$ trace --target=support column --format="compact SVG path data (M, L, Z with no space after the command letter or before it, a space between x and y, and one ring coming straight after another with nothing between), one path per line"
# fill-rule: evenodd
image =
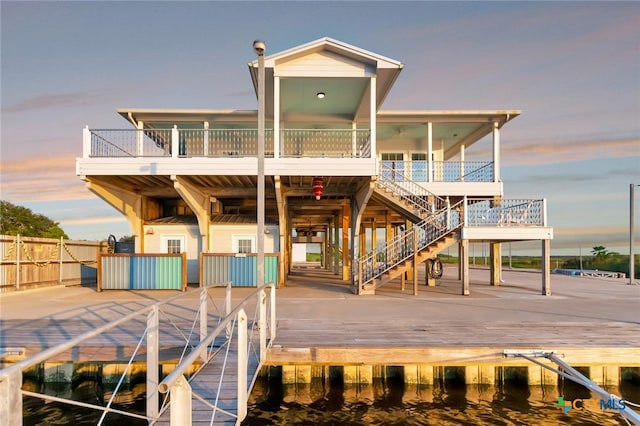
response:
M333 229L334 235L333 242L334 240L334 259L333 270L336 275L340 274L340 263L339 250L340 246L339 239L339 215L334 213L334 225Z
M542 278L542 295L551 296L550 279L550 240L542 240L542 272L541 270Z
M493 131L493 160L494 178L494 182L499 182L501 178L500 175L500 130L498 122L494 122Z
M492 242L489 244L490 256L490 286L500 286L501 280L501 257L502 259L501 251L501 244L496 242Z
M372 265L374 269L374 271L377 267L377 257L375 254L377 247L377 231L376 227L377 227L375 218L373 218L371 228L372 228L371 245L371 249L374 254L373 258L372 259Z
M433 123L428 121L427 126L427 182L433 182L433 170L434 166L433 161Z
M342 281L350 281L349 264L350 257L349 242L350 220L350 207L347 203L343 206L342 219Z
M209 236L210 224L210 208L211 200L210 196L199 188L193 185L180 176L172 175L171 178L173 181L174 188L189 207L194 213L197 219L201 238L201 251L210 252L210 240Z
M419 266L418 259L418 236L414 229L413 238L413 291L413 295L416 296L418 295L418 264Z
M469 248L469 240L462 239L460 245L461 252L460 261L462 273L462 289L461 294L466 296L470 294L469 289L469 260L468 256Z

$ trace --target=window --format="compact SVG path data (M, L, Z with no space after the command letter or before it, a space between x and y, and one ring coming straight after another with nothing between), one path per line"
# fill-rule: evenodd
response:
M251 239L239 239L238 242L238 253L251 253L252 251L252 243Z
M252 253L256 252L256 235L232 235L232 249L233 253Z
M169 254L179 254L186 251L186 240L185 236L181 235L163 235L161 239L162 251Z
M404 168L403 153L382 153L381 158L383 167L382 172L385 178L396 182L400 182L404 181Z

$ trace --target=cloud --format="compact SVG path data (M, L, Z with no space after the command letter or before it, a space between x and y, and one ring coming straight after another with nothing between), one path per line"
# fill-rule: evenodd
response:
M89 104L100 103L104 103L106 95L104 94L72 92L70 93L48 94L31 97L9 105L2 108L2 113L25 112L35 110L53 108L57 109L67 107L85 106Z
M84 183L75 173L75 158L71 157L33 158L25 161L3 162L0 166L2 199L15 203L74 200L95 198L94 194L87 190Z
M82 225L98 225L116 223L127 223L127 220L123 217L92 217L90 218L66 219L60 219L59 222L61 226Z
M640 138L622 138L618 139L575 140L549 140L543 141L523 140L506 143L501 147L504 160L509 166L520 165L542 165L556 163L564 163L601 158L620 158L634 156L640 156Z

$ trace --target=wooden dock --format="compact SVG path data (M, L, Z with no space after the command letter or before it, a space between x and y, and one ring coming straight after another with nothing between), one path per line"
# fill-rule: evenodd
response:
M224 368L225 356L217 356L198 372L190 382L194 396L192 400L192 425L235 425L238 410L237 389L238 378L236 369L237 361L237 350L232 346L228 353L227 364L224 375L220 375ZM254 357L248 368L248 379L247 388L251 383L252 379L257 372L258 365ZM156 424L162 426L170 426L170 409L166 409ZM216 392L220 387L220 393ZM217 410L212 409L217 406Z
M364 366L368 365L453 366L524 365L522 360L501 357L504 349L543 349L565 354L565 361L574 366L592 366L593 370L610 372L617 367L640 367L640 317L637 312L640 286L630 286L623 280L552 275L552 296L540 296L540 274L535 272L505 271L502 286L488 286L488 271L482 268L471 268L471 296L460 296L460 283L453 268L445 267L445 277L434 287L427 287L422 275L418 296L413 295L410 286L403 290L399 279L381 288L372 296L352 295L348 284L329 272L316 268L299 268L294 270L286 287L277 290L277 337L267 355L267 365L290 366L306 372L309 366ZM88 287L60 287L1 295L0 346L25 348L27 356L60 343L144 306L176 295L176 291L107 291L100 293ZM119 329L63 354L58 360L95 361L127 360L146 324L141 320L128 327ZM219 365L213 363L199 374L193 383L194 389L209 401L219 380ZM236 376L231 372L225 375L220 407L234 414L237 409L235 400ZM176 334L164 340L160 352L160 359L176 359L182 346L181 336ZM192 318L198 304L196 298L174 307L177 317ZM193 422L210 421L211 411L202 402L194 402ZM234 289L234 298L242 299L252 289ZM215 418L223 422L236 420L219 412ZM169 423L165 413L161 424Z

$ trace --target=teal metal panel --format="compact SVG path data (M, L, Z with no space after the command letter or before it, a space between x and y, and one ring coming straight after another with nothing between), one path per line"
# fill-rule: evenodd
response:
M278 256L276 255L265 255L265 277L264 281L266 285L266 283L273 282L277 287L278 283L278 271L279 273Z
M243 287L256 287L256 278L257 260L255 256L239 257L233 256L229 258L229 278L232 282L232 286Z
M157 286L155 285L156 275L156 257L139 256L133 256L131 259L130 279L131 283L131 289L153 289Z
M130 257L121 257L101 256L101 277L102 289L130 289Z
M178 290L182 289L182 257L167 257L163 256L156 259L155 279L155 289L174 289Z

